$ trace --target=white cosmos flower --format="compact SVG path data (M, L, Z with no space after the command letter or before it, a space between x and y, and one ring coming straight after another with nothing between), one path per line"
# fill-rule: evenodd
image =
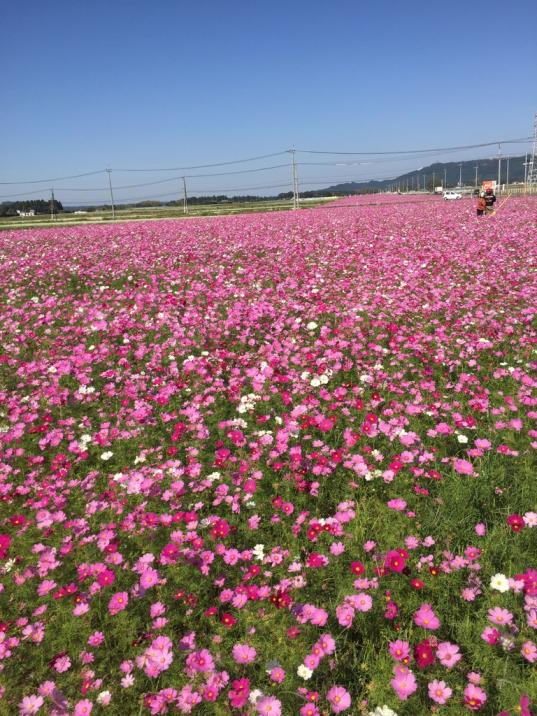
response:
M380 707L376 707L374 711L369 712L368 716L397 716L396 712L386 705Z
M314 330L316 329L318 325L316 322L312 321L310 321L306 326L307 330Z
M312 676L313 675L313 671L303 664L301 664L297 669L297 675L303 679L305 680L309 680Z
M504 592L509 591L509 582L506 576L500 573L497 573L491 577L490 584L491 588L500 592Z
M113 456L113 452L111 451L107 451L101 454L101 460L106 461L107 461Z
M462 434L459 434L457 437L457 441L462 444L464 444L468 443L468 437Z
M248 699L249 699L250 703L255 704L260 697L262 696L262 692L258 689L255 689L250 692Z

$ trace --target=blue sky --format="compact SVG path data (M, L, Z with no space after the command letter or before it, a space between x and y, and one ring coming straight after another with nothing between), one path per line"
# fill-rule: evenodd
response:
M289 148L347 151L379 151L463 145L531 135L537 103L537 58L534 29L537 25L537 4L533 0L473 2L406 2L379 0L375 2L244 2L108 0L39 2L24 0L3 6L0 54L4 82L0 107L0 182L58 177L111 167L115 187L164 179L186 172L122 173L118 169L176 167L228 161L283 151ZM300 165L301 188L341 179L387 177L439 159L468 159L496 154L495 148L424 159L390 160L358 166ZM189 190L248 188L289 182L288 155L225 168L229 170L287 164L284 168L218 177L189 178ZM55 182L65 203L106 198L107 176L103 175ZM176 180L161 185L117 190L117 199L154 196L175 191ZM48 187L49 182L42 185L1 184L0 197ZM345 158L298 155L298 162L353 160ZM504 151L523 154L527 144ZM79 188L100 189L94 192L71 191Z

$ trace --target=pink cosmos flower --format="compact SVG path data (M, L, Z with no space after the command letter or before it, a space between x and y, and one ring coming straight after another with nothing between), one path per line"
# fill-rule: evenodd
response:
M308 703L301 707L299 712L300 716L319 716L320 712L314 704Z
M329 655L335 652L336 646L335 640L333 638L330 634L322 634L318 642L318 643L324 655Z
M463 475L470 475L474 474L473 465L468 461L460 458L456 458L453 463L453 466L456 472Z
M406 667L397 665L394 668L394 677L390 682L399 699L405 700L417 690L417 685L415 677L412 671Z
M71 661L69 657L65 655L59 657L55 660L53 665L55 670L59 673L63 673L69 670L71 665Z
M356 609L361 612L365 612L369 611L372 607L373 602L372 598L369 594L363 593L359 593L354 597L353 603Z
M250 683L248 679L244 678L232 681L232 687L229 692L228 697L232 708L241 708L246 704L250 691Z
M320 657L314 654L307 654L304 659L304 665L309 669L313 671L317 668L320 662Z
M256 707L257 713L261 716L281 716L281 702L277 698L270 696L264 696L256 701Z
M233 657L236 663L241 664L247 664L252 662L255 658L257 653L255 648L245 644L236 644L233 646L232 653Z
M115 575L113 571L109 569L105 569L97 575L97 581L99 585L104 587L113 584L115 580Z
M513 614L507 610L500 607L495 607L488 610L488 617L491 622L498 625L504 626L508 625L512 622L513 618Z
M206 649L201 649L203 650L193 652L188 655L186 662L187 667L194 672L212 672L215 668L214 661L210 652Z
M36 695L30 695L32 696L24 697L19 704L19 712L20 716L29 716L38 712L45 700L40 696Z
M113 616L124 610L127 606L129 599L127 592L117 592L110 598L108 606L109 613Z
M285 671L280 667L275 667L271 669L270 674L270 679L276 683L280 683L284 681L285 677Z
M403 571L406 565L406 560L399 552L395 550L391 550L386 554L385 563L386 567L393 572L399 573Z
M450 698L452 694L452 690L444 681L440 681L435 679L428 684L428 694L431 699L435 702L442 705Z
M528 640L523 643L521 649L521 654L528 662L533 663L537 661L537 647L532 641Z
M395 510L396 511L402 511L406 509L407 504L405 500L401 498L397 498L390 500L387 502L387 506L391 509Z
M437 630L440 626L440 622L438 618L435 614L430 604L423 603L414 615L414 621L416 625L429 630Z
M105 637L103 633L98 631L96 631L89 636L87 641L88 645L95 647L99 647L103 642Z
M458 663L462 657L459 651L459 647L457 645L446 642L442 642L438 644L436 653L437 657L442 665L450 669Z
M93 704L90 700L86 699L80 701L76 704L74 709L73 716L88 716L92 713Z
M348 709L351 705L351 698L347 690L340 686L335 685L329 690L326 697L330 704L333 713L339 713Z
M500 632L496 629L492 627L486 627L481 634L481 638L488 643L492 645L496 644L500 636Z
M142 574L140 578L140 584L144 589L148 589L154 586L158 583L159 577L158 572L149 566Z
M469 683L464 690L464 703L470 710L477 711L484 705L487 699L486 693L479 687Z
M406 641L401 640L397 640L389 643L389 650L392 657L398 661L402 661L408 658L410 654L410 644Z
M51 697L56 687L55 682L51 681L44 681L39 687L39 692L41 696L46 697Z

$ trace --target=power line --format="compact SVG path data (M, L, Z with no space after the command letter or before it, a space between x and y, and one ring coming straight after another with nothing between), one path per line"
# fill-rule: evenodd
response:
M148 169L136 168L128 168L130 169L120 168L114 169L114 171L133 172L148 172L171 171L178 171L225 166L242 163L278 156L282 156L288 152L286 151L279 152L252 157L244 159L215 163L181 167L161 168L152 168Z
M524 137L519 139L499 140L491 142L451 147L445 147L426 149L402 150L367 152L343 151L307 150L296 149L298 153L320 154L343 155L360 155L365 156L386 155L409 154L419 154L436 153L493 146L497 145L499 142L503 144L523 143L532 139L532 137Z
M0 185L5 185L34 184L48 182L61 181L67 179L79 178L104 173L106 169L96 170L96 171L61 177L51 178L36 180L32 180L4 182L0 182Z

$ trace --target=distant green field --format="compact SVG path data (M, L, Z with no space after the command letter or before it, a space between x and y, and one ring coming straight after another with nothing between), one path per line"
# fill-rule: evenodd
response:
M177 219L204 216L212 216L231 215L239 213L246 213L288 210L292 208L292 200L261 200L257 202L232 202L224 204L201 204L190 207L187 214L179 207L164 206L160 207L135 207L127 209L116 209L115 214L115 221L152 220L167 218ZM86 214L60 213L53 221L49 216L41 214L34 217L0 217L0 230L10 230L20 228L25 228L104 223L113 222L111 209L104 211L93 211ZM324 197L317 199L303 199L300 203L302 208L308 208L324 204L337 197Z

